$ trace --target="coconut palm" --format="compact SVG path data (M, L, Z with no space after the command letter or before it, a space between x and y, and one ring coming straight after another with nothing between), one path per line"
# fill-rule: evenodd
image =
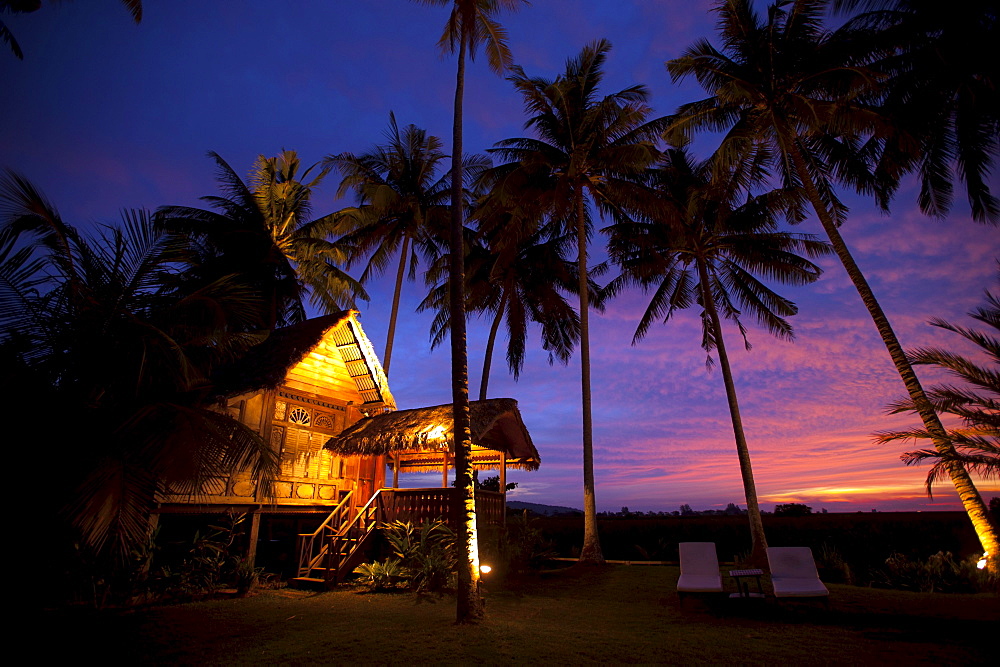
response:
M713 173L711 162L696 163L685 150L671 149L657 169L650 171L649 184L655 198L636 212L637 221L624 221L610 228L609 251L612 259L622 267L623 274L608 287L612 292L631 282L653 290L652 298L637 327L633 343L644 337L655 320L668 321L675 312L697 304L702 308L703 346L709 352L716 350L725 385L747 505L752 541L751 560L764 564L767 547L738 400L723 333L722 318L733 321L747 340L742 317L750 316L778 338L791 339L794 332L785 318L798 312L796 306L759 281L756 274L784 284L800 285L816 281L821 269L796 253L815 257L830 252L827 245L810 236L777 231L777 219L787 205L787 194L777 191L747 199L737 171Z
M704 39L694 44L679 58L667 62L668 71L675 82L693 75L711 97L683 105L672 120L671 133L675 141L686 139L699 130L726 131L717 153L720 165L743 162L764 173L771 170L786 187L799 189L814 211L843 266L862 299L938 451L949 454L953 448L931 402L927 398L887 318L849 250L838 228L846 220L846 208L835 194L835 180L869 191L880 184L867 169L868 146L878 146L888 127L884 116L865 103L877 96L878 74L852 63L856 35L846 28L830 33L821 24L828 0L797 0L769 5L766 22L761 20L749 0L727 0L716 7L723 47L721 52ZM949 475L986 551L996 554L1000 546L981 497L964 467L948 462ZM888 193L876 191L884 199Z
M19 400L19 413L28 423L40 425L28 460L18 465L37 465L39 451L59 463L46 470L51 486L46 501L55 503L91 554L121 565L133 547L145 541L156 494L168 485L180 492L197 492L204 479L249 469L265 489L278 470L275 454L259 436L229 416L213 409L215 398L209 376L214 365L231 360L260 338L248 332L255 326L260 304L252 286L231 275L186 291L167 279L180 250L171 247L172 239L156 229L145 211L126 211L120 226L105 228L96 238L87 238L66 222L34 186L16 173L6 172L0 183L0 351L4 361L4 386L30 392L31 401Z
M962 384L939 385L931 388L927 395L939 413L953 415L961 421L961 426L949 429L948 434L956 450L942 453L935 449L922 449L903 453L900 458L908 465L934 461L926 479L927 494L931 497L933 482L948 478L948 461L956 461L985 479L1000 479L1000 360L1000 297L986 292L987 304L970 313L971 317L993 329L992 333L951 324L941 319L931 320L933 326L956 333L979 348L984 354L990 365L977 362L969 357L938 348L920 348L909 353L914 364L935 366L946 370ZM880 443L932 439L926 429L915 429L878 433L876 440ZM913 400L905 399L890 405L890 413L914 412Z
M565 293L574 293L578 290L576 264L565 259L566 246L574 240L570 237L547 238L538 229L525 238L511 237L510 231L518 225L509 222L501 225L481 243L472 243L466 261L466 312L478 312L490 319L478 400L486 400L496 338L503 323L507 333L507 365L516 380L523 366L527 343L528 326L532 323L540 325L542 346L549 354L549 362L567 363L579 338L579 316L566 299ZM435 314L431 330L432 348L442 343L450 331L450 310L448 303L447 264L441 260L428 272L428 280L437 282L420 306L420 310L433 310ZM591 300L600 304L601 295L596 284L591 282Z
M653 142L661 127L649 120L648 93L644 86L638 85L598 98L603 66L611 46L605 39L586 46L578 57L567 61L565 72L553 80L529 76L518 66L509 79L523 98L529 118L525 126L533 130L538 138L515 138L498 142L491 152L510 162L495 169L490 178L497 184L493 192L509 201L534 200L554 224L575 233L577 242L583 432L585 534L580 562L603 562L603 557L597 532L593 463L587 247L591 224L587 203L588 197L602 213L624 206L640 188L628 179L653 163L656 153Z
M462 201L464 177L462 165L463 149L463 115L466 57L474 58L480 46L485 50L490 68L496 73L502 73L512 62L505 29L495 18L503 11L516 11L527 0L416 0L423 5L451 7L451 12L439 42L441 50L458 55L453 123L451 202L452 207L449 238L450 274L452 385L456 458L456 485L463 497L464 517L458 539L467 554L459 569L459 589L457 607L457 622L474 622L483 617L484 609L478 590L479 574L479 560L476 534L473 471L469 463L471 452L471 425L469 408L465 305L463 295L464 284L463 217Z
M974 220L996 223L1000 220L1000 201L989 191L990 171L1000 150L1000 92L993 46L1000 40L1000 11L994 0L971 0L952 4L929 0L834 0L833 6L840 11L868 10L852 20L851 25L869 31L869 36L860 43L871 49L869 58L886 79L886 95L880 106L902 130L888 152L897 168L917 168L922 183L917 203L926 214L943 216L951 206L955 177L964 181Z
M386 136L387 142L361 154L343 153L328 156L324 162L342 175L338 196L353 192L359 205L340 212L340 218L347 233L338 240L339 246L350 249L349 266L367 256L367 263L360 281L364 283L386 270L397 251L399 256L385 351L382 361L385 372L389 372L400 298L404 276L414 280L421 255L428 264L443 252L450 213L449 174L438 172L447 157L441 150L441 140L412 124L400 129L392 112Z
M302 321L306 317L303 301L307 298L315 306L329 313L353 306L356 298L367 298L362 286L340 268L348 259L342 248L331 240L340 230L337 216L332 213L312 220L311 194L327 175L328 169L321 169L311 177L316 164L300 174L301 163L295 151L285 151L273 158L258 156L249 183L245 183L223 158L213 152L208 153L218 166L218 182L223 195L202 197L212 210L181 206L164 206L157 211L158 224L176 236L188 240L188 245L196 255L183 279L209 283L221 276L240 275L251 282L265 298L267 306L261 321L261 329Z

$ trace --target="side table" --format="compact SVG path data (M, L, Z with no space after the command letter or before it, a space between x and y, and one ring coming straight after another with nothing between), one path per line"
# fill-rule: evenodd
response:
M735 580L738 592L730 595L731 598L761 598L765 597L763 592L760 578L765 572L761 569L735 569L728 572L729 576ZM755 578L758 591L753 594L749 589L749 578Z

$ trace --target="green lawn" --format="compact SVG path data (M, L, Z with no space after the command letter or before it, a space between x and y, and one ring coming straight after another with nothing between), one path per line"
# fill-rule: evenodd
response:
M556 664L661 662L674 663L861 664L994 664L1000 601L996 596L909 593L833 585L829 611L820 603L777 603L773 600L686 600L682 608L675 591L677 567L607 566L599 568L573 568L532 577L488 594L487 621L476 627L454 626L454 598L417 598L411 594L370 594L349 588L321 594L284 589L260 592L247 599L218 600L129 611L83 612L79 610L43 613L41 621L54 630L52 646L41 647L45 657L137 664L191 664L416 663L551 663Z

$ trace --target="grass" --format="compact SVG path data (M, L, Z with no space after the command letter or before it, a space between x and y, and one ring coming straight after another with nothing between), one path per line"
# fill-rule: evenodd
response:
M39 620L59 638L43 650L52 659L100 658L105 663L155 664L452 663L691 663L846 664L875 663L976 665L993 663L1000 601L996 596L915 593L832 585L829 611L821 603L686 599L682 608L675 590L677 567L608 566L593 568L574 567L524 579L488 594L487 620L476 627L454 625L454 598L417 598L411 594L370 594L353 587L320 594L286 589L259 592L247 599L216 600L127 611L88 612L68 610L43 614Z

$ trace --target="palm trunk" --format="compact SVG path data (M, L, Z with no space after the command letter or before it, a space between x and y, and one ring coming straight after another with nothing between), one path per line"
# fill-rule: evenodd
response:
M495 317L491 326L486 348L484 355L484 361L480 389L479 400L486 400L487 396L487 391L492 359L497 333L503 317L507 294L504 290L501 295L501 300Z
M790 152L795 169L838 257L868 310L917 411L938 452L949 455L954 454L955 450L937 414L925 393L903 349L878 301L852 256L835 222L821 200L818 190L808 174L803 157L797 145L793 144ZM960 462L946 459L946 466L951 479L984 549L989 555L989 569L994 572L1000 571L1000 544L996 529L992 526L987 509L968 472Z
M581 385L582 390L583 435L584 518L584 540L579 562L587 564L603 564L604 559L599 538L596 517L596 504L593 453L590 356L589 349L589 302L587 260L587 243L585 213L585 204L582 188L576 193L576 214L578 250L578 269L580 312Z
M399 303L410 241L409 236L404 236L396 279L385 350L382 363L384 372L388 376L395 331L396 327Z
M452 376L457 510L459 519L458 543L461 555L459 559L456 619L458 623L476 623L484 617L484 607L479 588L480 576L473 473L470 463L471 453L471 425L469 401L466 332L462 190L462 135L465 59L468 42L467 33L463 31L459 52L454 111L451 199L450 260L449 291L450 301Z
M733 378L724 341L721 323L710 287L708 271L704 261L700 259L697 262L704 306L712 324L731 417L745 495L752 542L750 562L762 568L766 563L766 552L767 544L757 497L748 448L744 432Z

